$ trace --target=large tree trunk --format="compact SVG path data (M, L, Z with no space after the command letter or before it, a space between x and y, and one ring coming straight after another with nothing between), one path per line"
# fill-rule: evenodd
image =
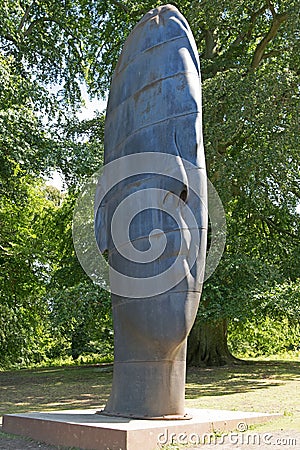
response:
M204 322L196 321L192 329L188 339L188 347L187 364L190 366L220 366L241 363L242 361L234 357L229 351L227 343L227 322L224 318L218 321Z

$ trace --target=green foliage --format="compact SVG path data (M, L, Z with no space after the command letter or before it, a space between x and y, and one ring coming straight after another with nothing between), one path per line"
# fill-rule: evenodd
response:
M15 62L12 58L3 57L0 51L0 191L1 195L16 194L18 179L25 173L33 175L37 175L45 171L53 161L53 151L54 145L47 136L41 121L36 115L32 105L33 95L37 95L38 92L33 93L33 86L16 73Z
M50 317L53 334L58 334L62 336L68 344L68 350L72 355L73 359L77 359L81 355L85 353L97 353L103 357L111 354L112 350L112 338L111 307L110 296L108 292L95 285L90 281L86 281L63 289L53 290L47 295L47 299L50 306Z
M59 151L58 156L59 166L60 170L64 176L65 180L71 191L78 194L79 189L87 179L93 175L103 165L103 158L104 126L105 114L97 113L94 118L81 121L74 119L64 127L62 131L63 135L62 141L58 142Z
M112 347L112 331L110 298L109 294L91 283L84 273L76 257L72 242L72 220L74 196L63 197L56 189L43 186L41 182L35 182L27 175L19 175L19 193L18 203L14 198L1 197L0 204L1 237L0 254L1 269L0 282L0 326L1 366L5 367L11 364L29 365L72 354L75 359L85 353L98 353L98 358L111 357Z
M103 162L104 114L80 123L74 114L81 106L80 84L86 83L89 93L105 97L112 73L127 35L143 14L161 3L157 1L97 1L75 0L60 2L53 0L24 2L4 0L0 7L0 259L1 266L0 283L0 343L2 351L2 363L35 361L72 352L74 356L87 351L104 351L101 342L107 341L111 347L111 324L108 295L90 283L77 261L72 242L72 218L75 201L82 184ZM224 256L217 270L205 284L199 316L203 320L231 319L239 326L230 328L232 339L241 335L241 327L257 328L261 344L251 344L252 351L264 352L267 330L286 335L288 329L295 330L299 314L299 215L295 212L299 199L299 144L297 140L299 121L299 8L295 1L268 2L178 0L175 4L188 19L200 53L203 80L204 134L208 173L224 204L227 221L227 242ZM69 192L63 196L52 188L44 189L38 179L55 167L65 176ZM295 339L288 342L281 336L285 346L294 345ZM277 327L282 320L281 332Z
M236 318L232 321L229 330L229 340L230 346L234 353L238 355L252 356L263 355L272 355L300 349L300 280L293 282L285 282L264 290L257 289L256 293L253 293L251 304L247 309L247 316Z
M299 278L299 257L300 253L299 228L300 223L296 208L299 202L300 160L299 144L297 137L299 126L299 59L294 52L299 45L297 30L299 26L298 10L294 4L286 1L276 3L213 1L209 2L188 2L197 8L197 15L190 10L191 27L196 36L202 65L203 91L204 139L209 177L218 191L226 211L227 227L227 239L225 252L217 270L205 284L199 314L199 321L226 319L233 320L229 333L235 336L234 327L249 320L254 326L262 327L264 319L280 323L274 312L297 310L295 306L299 300L299 296L284 295L279 298L272 290L280 289ZM279 303L272 308L275 296ZM259 317L258 322L253 322L255 317Z
M256 259L244 253L236 254L230 254L228 250L223 257L217 269L210 279L204 285L203 292L198 314L199 318L203 321L229 318L236 319L240 319L252 315L253 303L253 297L255 293L263 292L267 286L271 286L279 276L278 269L274 266L263 260Z
M43 297L45 290L45 283L48 277L48 262L43 250L43 238L40 234L40 224L55 208L52 202L46 199L41 184L35 183L29 176L18 174L19 192L17 198L12 197L8 198L4 196L0 197L0 213L1 233L0 256L1 269L0 280L0 329L1 365L4 365L12 361L27 362L31 360L37 361L41 359L42 349L49 338L47 327L47 318L48 312Z
M249 320L239 323L234 323L229 326L229 348L236 356L241 357L271 356L277 354L282 354L291 351L299 351L300 343L300 328L299 323L293 325L285 318L279 321L266 315L263 319Z
M72 242L72 218L74 204L80 183L102 163L101 141L103 136L103 116L79 123L71 110L80 106L79 82L87 78L87 61L91 63L97 40L91 42L86 35L91 31L90 24L95 18L96 11L84 2L32 2L28 5L7 0L0 6L0 204L0 218L1 230L0 253L1 273L0 277L1 319L0 330L1 366L13 363L28 364L69 352L71 334L75 335L75 328L83 327L85 335L99 344L99 336L105 334L104 322L111 323L103 308L103 319L100 325L99 311L95 313L95 327L100 326L100 331L88 332L86 327L91 326L91 316L87 324L87 312L91 309L82 307L72 312L71 304L68 300L72 288L79 292L81 284L87 281L76 257ZM70 187L68 196L63 196L53 188L45 188L39 180L40 175L46 174L55 166L59 167ZM60 323L54 320L59 315L55 309L64 290L70 310L67 318L62 314ZM49 83L61 83L62 90L55 95L50 94L44 85ZM63 319L70 320L69 335L62 330ZM90 296L96 295L92 285ZM77 330L77 342L81 339ZM91 304L95 308L95 302L91 299Z
M253 314L257 317L261 317L268 316L275 320L281 320L286 319L291 324L296 325L300 323L300 279L293 282L285 282L281 284L276 284L269 289L256 292L253 297Z

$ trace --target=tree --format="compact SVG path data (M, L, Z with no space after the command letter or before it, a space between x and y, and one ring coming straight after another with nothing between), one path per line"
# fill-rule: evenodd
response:
M43 325L43 320L47 312L41 300L45 275L41 269L42 259L40 248L37 244L37 224L47 209L52 209L52 202L46 201L39 182L35 178L40 172L45 170L50 161L52 144L47 136L39 118L34 113L31 100L33 93L37 94L32 85L20 75L14 64L13 58L4 56L0 52L0 202L0 217L1 231L0 252L1 274L0 278L1 316L0 338L1 344L1 364L17 361L37 360L43 342L47 341L47 333Z
M102 357L111 357L113 345L113 335L111 319L111 305L109 293L97 286L92 284L91 280L84 280L64 289L53 289L49 291L47 297L51 307L50 317L52 330L61 335L65 340L70 349L70 352L74 360L84 353L97 353Z
M110 294L93 283L84 272L76 256L72 238L72 221L77 192L69 192L64 198L60 206L53 212L44 225L44 250L47 254L49 263L51 267L49 281L46 287L45 297L49 313L49 328L54 341L51 350L48 354L48 357L72 355L75 360L83 353L97 353L103 357L111 356L112 344L112 331Z
M267 283L283 282L287 279L296 279L299 275L296 262L299 254L299 222L295 209L299 198L299 150L296 138L298 129L299 68L298 10L296 2L284 1L275 3L255 1L250 2L226 0L221 2L177 1L176 5L188 19L196 39L202 64L204 116L204 138L207 158L208 174L219 192L227 214L228 232L226 251L222 262L214 276L205 284L199 318L189 339L189 363L194 364L223 364L233 360L226 347L227 320L241 315L241 309L236 306L242 303L245 316L251 314L251 298L256 290ZM123 40L134 24L151 7L157 6L157 2L111 2L112 8L107 10L107 19L116 26L109 41L118 33ZM123 32L127 23L128 32Z
M101 132L103 119L100 117L88 123L90 142L79 142L81 129L88 126L84 123L79 124L75 114L81 105L80 84L89 80L89 69L102 55L96 55L98 48L97 35L100 15L105 13L105 5L99 6L94 2L90 5L83 1L76 2L34 1L25 2L5 0L1 3L0 12L0 151L1 229L2 303L8 307L3 311L3 337L8 343L14 339L7 331L10 314L15 318L11 305L14 293L10 278L18 279L19 291L26 283L26 293L16 306L18 314L29 317L32 309L32 330L41 320L38 309L48 312L48 305L44 298L47 291L60 281L63 287L63 277L67 275L69 284L82 281L84 274L75 256L71 234L72 212L75 196L84 178L98 167L102 159L101 147L96 150L93 135ZM54 168L59 168L63 173L70 188L70 201L61 203L61 199L53 189L41 192L41 182L37 180ZM18 358L18 349L25 352L24 345L15 339L14 350L9 353L9 359ZM18 335L27 335L28 327L19 319ZM36 199L42 195L45 205L37 207ZM33 299L39 306L34 317L32 303ZM63 245L57 245L61 252L59 256L55 244L61 243L62 239L66 239ZM12 252L15 247L15 238L18 242L18 253ZM34 236L34 251L30 237ZM18 262L12 264L13 256ZM54 85L54 92L48 90ZM43 241L37 238L43 235Z
M60 84L59 96L65 107L76 106L81 100L80 85L86 81L90 92L98 95L104 95L110 83L110 76L123 42L128 32L127 14L130 10L121 2L116 1L78 0L67 0L61 3L54 0L47 0L41 1L31 0L27 2L4 0L1 7L0 28L0 48L5 57L12 56L22 75L30 78L33 73L38 83L45 85ZM134 9L139 9L138 5L134 5Z
M32 2L27 6L20 2L5 1L1 6L0 25L0 208L1 234L0 251L1 273L0 287L1 303L1 364L36 361L43 358L56 340L50 334L50 319L46 293L64 273L68 275L70 285L75 278L79 283L84 275L74 253L71 234L72 210L62 204L62 196L54 189L44 189L42 177L57 165L64 172L70 184L80 183L87 170L79 163L90 161L93 153L93 163L101 161L101 150L96 156L92 138L90 143L76 143L69 138L72 129L79 129L78 121L75 120L74 111L79 105L79 94L73 85L78 84L77 73L83 68L74 64L73 69L68 58L73 44L66 33L67 25L59 27L54 20L59 18L56 12L60 10L61 20L67 21L62 8L54 2ZM67 84L63 97L50 94L44 84L63 82ZM55 246L57 234L66 241L59 257ZM90 134L102 126L100 117L97 123L90 123ZM57 49L56 43L64 40L64 48ZM76 165L72 162L79 154L81 158ZM71 11L76 14L76 5ZM91 163L88 170L94 170ZM48 26L44 26L52 16Z
M252 296L251 303L251 307L254 317L235 321L235 327L231 326L230 345L237 354L245 354L249 356L254 356L263 354L268 355L285 352L290 350L295 351L299 350L300 334L300 309L299 294L300 286L299 279L280 283L275 283L270 289L266 286ZM247 340L240 338L247 332Z
M298 25L297 3L288 1L278 3L254 1L250 2L226 0L221 2L177 1L176 5L188 19L197 42L202 66L204 117L204 137L209 177L219 192L227 214L228 230L227 244L223 260L214 276L205 284L199 318L192 332L189 342L189 363L194 364L223 364L233 360L228 351L226 339L228 319L251 314L251 301L254 291L268 283L282 282L287 279L296 279L299 275L296 263L299 253L297 203L299 199L299 152L296 138L298 129L299 65L297 29ZM110 75L123 42L130 30L146 11L160 3L145 1L137 3L129 0L121 2L108 2L106 12L106 19L101 32L106 41L102 48L102 58Z
M299 277L296 259L299 254L299 217L296 213L296 207L299 197L299 150L296 139L298 122L297 101L299 94L299 68L295 51L297 45L296 24L296 10L290 2L273 3L247 2L212 2L202 8L198 20L201 41L204 108L205 142L209 175L220 195L227 214L227 243L224 256L217 271L204 287L203 296L206 314L200 311L198 320L191 334L189 344L189 364L224 364L234 361L227 351L227 320L257 314L250 302L255 293L265 285Z
M0 335L1 357L0 365L5 366L11 363L19 363L38 362L42 360L50 339L47 323L48 310L43 298L49 274L48 258L43 249L44 237L42 224L51 213L55 210L56 206L50 201L45 198L44 188L27 175L18 173L18 191L16 196L0 196L0 213L1 233L0 256L1 269L0 280L0 318Z
M202 65L205 145L209 177L216 187L225 207L228 228L226 249L223 260L214 275L205 283L199 317L189 340L189 362L195 364L223 364L231 360L226 343L227 321L233 318L250 317L256 311L251 300L259 290L266 292L274 285L297 280L299 276L297 260L299 256L299 217L296 213L296 206L299 201L299 150L296 138L298 130L299 69L298 2L283 0L279 2L253 0L249 1L237 0L211 1L181 0L175 3L188 20L196 39ZM161 2L128 0L114 1L78 0L59 2L53 0L25 3L4 0L0 17L0 50L3 80L7 79L0 107L4 113L5 131L1 149L4 162L1 181L10 179L9 175L22 166L26 173L40 173L54 166L59 167L66 175L72 193L93 168L101 164L101 153L97 152L98 138L102 140L103 116L94 121L95 139L91 146L79 138L81 124L74 125L74 110L80 105L80 83L86 81L90 93L105 95L115 65L125 39L132 28L143 14ZM57 83L61 88L56 95L49 95L44 86ZM38 110L49 116L47 129L40 119ZM12 99L13 106L8 113L6 107L7 99ZM11 144L15 131L20 129L19 139ZM26 148L21 146L25 135ZM11 192L23 191L12 187Z

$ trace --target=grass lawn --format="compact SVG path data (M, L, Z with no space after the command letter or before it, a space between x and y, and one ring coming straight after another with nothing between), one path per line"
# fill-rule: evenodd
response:
M249 361L247 365L207 369L197 368L188 369L186 391L186 406L194 408L205 408L252 411L284 414L281 418L255 428L260 431L295 430L300 430L300 361ZM93 366L79 366L47 368L0 372L0 416L6 413L16 413L32 411L44 411L70 409L98 408L104 405L109 395L112 378L112 367Z
M300 361L251 361L246 365L208 369L190 369L188 372L186 390L186 407L221 409L251 411L282 414L283 416L271 422L255 426L258 431L300 430Z

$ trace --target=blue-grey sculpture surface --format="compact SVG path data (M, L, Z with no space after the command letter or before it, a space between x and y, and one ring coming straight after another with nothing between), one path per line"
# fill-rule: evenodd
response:
M201 294L206 248L207 213L206 206L206 174L202 137L200 69L196 45L187 21L173 5L166 5L149 11L135 27L126 41L112 79L105 126L105 166L107 170L105 183L108 192L99 204L96 195L95 230L96 238L100 251L108 253L113 314L115 350L112 392L103 414L145 418L184 418L184 396L187 336L194 322Z

